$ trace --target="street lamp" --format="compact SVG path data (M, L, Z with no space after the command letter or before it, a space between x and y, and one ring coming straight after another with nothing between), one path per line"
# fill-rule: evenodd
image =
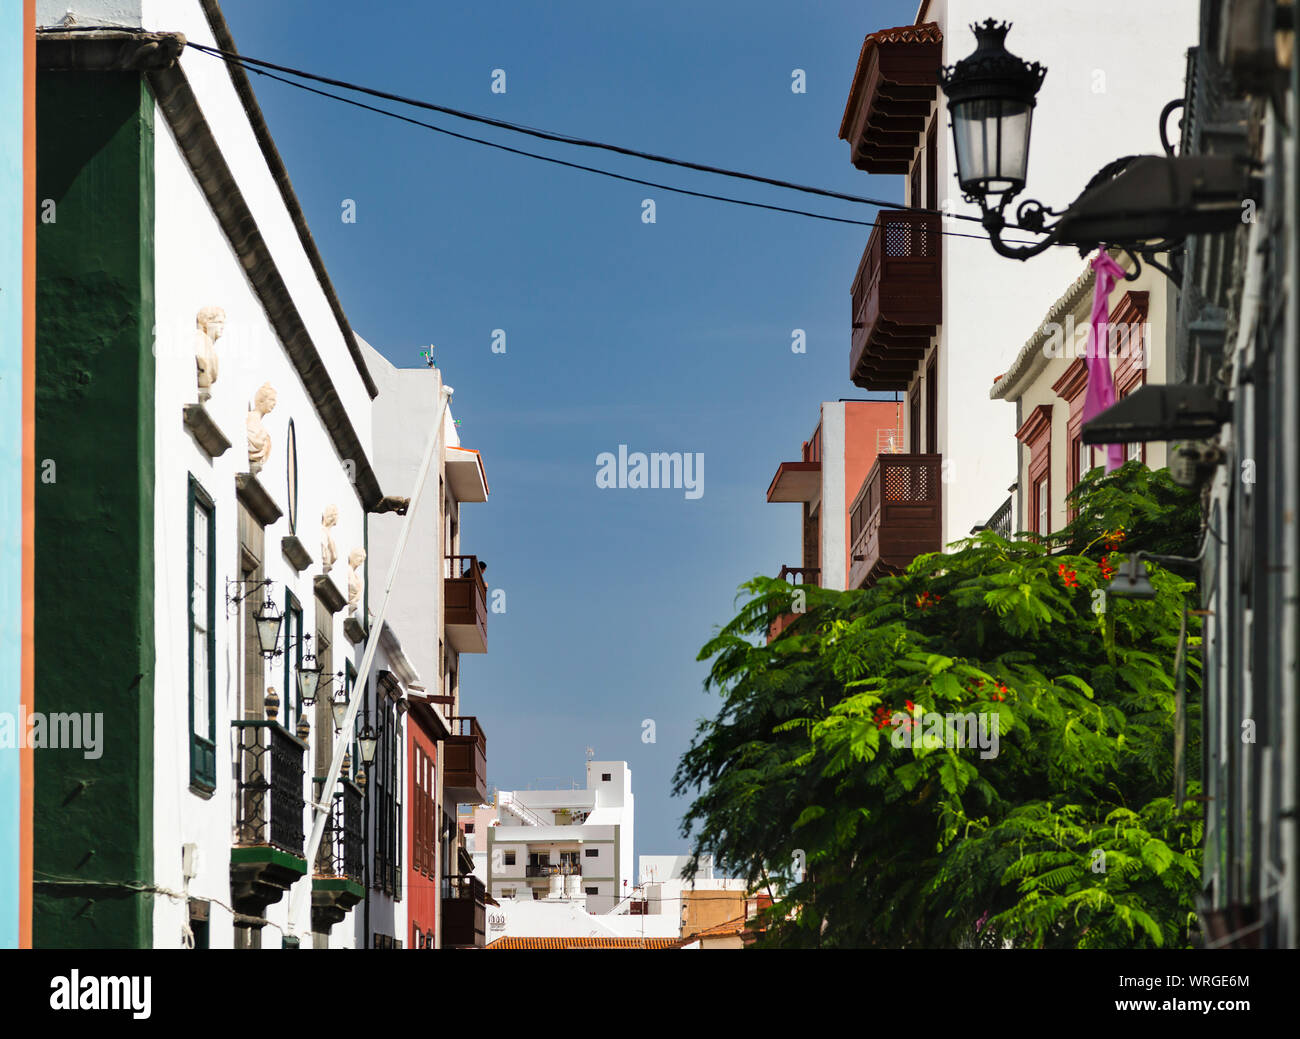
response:
M1155 598L1157 593L1150 581L1148 568L1143 558L1143 553L1139 552L1130 556L1123 569L1112 578L1108 587L1109 593L1120 598L1143 599L1147 600Z
M1026 185L1032 115L1046 68L1010 54L1003 45L1011 24L990 20L971 26L978 42L974 53L938 73L951 116L958 182L966 201L978 206L993 249L1002 256L1025 260L1055 245L1074 245L1083 256L1101 246L1120 248L1134 261L1134 271L1125 278L1136 281L1144 260L1178 282L1182 274L1154 258L1176 249L1189 234L1224 232L1240 225L1242 199L1259 197L1259 181L1247 164L1231 156L1176 156L1164 127L1170 115L1184 104L1181 99L1166 104L1158 122L1165 155L1129 155L1103 166L1066 210L1055 210L1032 198L1020 201L1010 222L1005 211ZM1044 235L1040 241L1008 243L1001 236L1008 228L1021 235Z
M262 654L268 658L278 655L278 639L283 617L269 596L264 598L255 617L255 624L259 643Z
M376 732L367 720L358 738L359 751L363 766L368 770L373 762L377 751L378 737Z
M1047 70L1041 64L1027 62L1009 53L1003 45L1011 23L999 23L992 18L971 27L977 39L977 50L940 74L952 119L959 185L966 196L1003 195L1002 205L1025 187L1032 117L1036 96Z
M331 705L336 733L341 731L348 711L349 703L346 688L340 687L335 692Z
M319 662L314 654L309 652L298 665L298 684L300 701L304 706L309 707L313 706L316 699L322 672Z

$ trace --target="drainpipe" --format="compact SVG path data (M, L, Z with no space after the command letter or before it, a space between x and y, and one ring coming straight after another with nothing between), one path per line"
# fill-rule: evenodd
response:
M444 385L441 389L441 402L435 427L430 433L428 443L402 524L386 578L379 611L369 629L366 645L358 671L358 682L362 690L368 689L370 675L379 642L378 634L383 628L394 582L400 566L423 489L432 463L439 452L447 409L453 392L452 388ZM336 735L331 761L322 789L331 792L339 779L343 757L349 745L359 707L365 696L354 695L340 730ZM327 813L322 804L313 804L313 824L306 851L307 863L313 863L322 839ZM294 935L296 921L305 892L310 892L310 884L299 884L291 900L288 924L288 935Z

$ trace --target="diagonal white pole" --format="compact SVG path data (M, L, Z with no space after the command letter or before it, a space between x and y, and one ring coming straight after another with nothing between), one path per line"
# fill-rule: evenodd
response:
M369 627L369 635L359 668L356 688L361 695L354 693L341 729L336 735L330 766L321 790L322 804L313 803L313 822L310 837L305 851L308 870L306 880L298 883L290 905L288 933L293 936L302 900L310 890L316 856L321 842L334 788L340 775L343 757L351 739L358 710L368 691L370 673L384 623L392 589L402 558L416 511L428 474L441 442L447 408L453 392L451 387L443 386L437 422L431 433L389 567L378 612Z

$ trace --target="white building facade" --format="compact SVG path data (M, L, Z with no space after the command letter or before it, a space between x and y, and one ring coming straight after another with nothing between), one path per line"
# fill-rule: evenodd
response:
M986 395L992 376L1007 370L1060 293L1078 274L1081 258L1070 248L1052 249L1028 263L996 255L982 231L977 208L958 191L947 102L934 74L939 65L951 66L975 49L970 24L992 17L1013 23L1006 44L1011 53L1048 66L1034 113L1026 196L1060 210L1078 196L1094 173L1119 156L1160 152L1158 120L1165 102L1182 97L1187 48L1196 41L1196 5L1185 0L1152 0L1139 4L1116 0L1090 5L1046 5L1038 0L922 0L914 25L870 31L863 47L839 134L849 142L853 164L866 172L903 175L905 205L934 213L883 210L854 282L851 377L861 388L904 392L906 453L939 460L898 478L910 482L913 499L941 506L943 544L966 536L1000 510L1017 478L1015 460L1006 447L1024 419Z
M424 583L423 613L400 605L380 628L373 623L394 535L414 480L397 467L381 485L376 459L395 457L383 436L426 441L434 423L413 412L393 431L400 394L381 395L370 364L383 359L353 335L242 68L194 51L190 43L235 50L215 0L62 0L38 3L41 185L59 213L37 241L44 296L39 337L41 449L61 465L69 493L47 496L37 517L38 561L47 591L36 605L42 631L74 634L38 648L37 707L105 717L101 744L87 753L38 755L36 870L58 880L37 893L33 940L44 947L352 947L413 945L413 905L420 905L419 945L437 945L438 910L412 900L408 872L417 858L435 889L446 871L413 841L438 842L436 818L415 826L408 715L444 687L445 662L429 650L444 644L442 546L436 537L433 570L402 570L402 588ZM451 415L426 495L439 514L438 488L466 484L445 456L459 449ZM71 880L121 889L88 914ZM350 739L339 737L340 703L367 698ZM309 849L313 803L329 804L328 823L316 856ZM337 741L347 752L342 778L328 794L321 790ZM373 725L377 757L363 776L359 735ZM378 642L370 675L358 675L368 638ZM452 746L454 705L440 706ZM90 515L96 533L74 541ZM86 795L70 808L69 789Z
M586 911L594 915L609 913L633 893L633 829L634 807L630 768L622 761L588 761L585 789L500 791L497 797L497 824L489 829L487 851L488 891L495 900L537 900L562 897L584 901Z

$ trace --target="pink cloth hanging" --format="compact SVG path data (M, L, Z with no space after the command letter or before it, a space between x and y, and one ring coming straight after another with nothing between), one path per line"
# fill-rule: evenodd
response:
M1095 274L1094 296L1087 338L1086 364L1088 376L1081 420L1086 423L1115 403L1115 393L1110 361L1108 328L1109 298L1116 283L1124 277L1124 271L1104 249L1100 249L1091 264ZM1107 449L1106 473L1121 467L1125 460L1125 444L1108 444Z

